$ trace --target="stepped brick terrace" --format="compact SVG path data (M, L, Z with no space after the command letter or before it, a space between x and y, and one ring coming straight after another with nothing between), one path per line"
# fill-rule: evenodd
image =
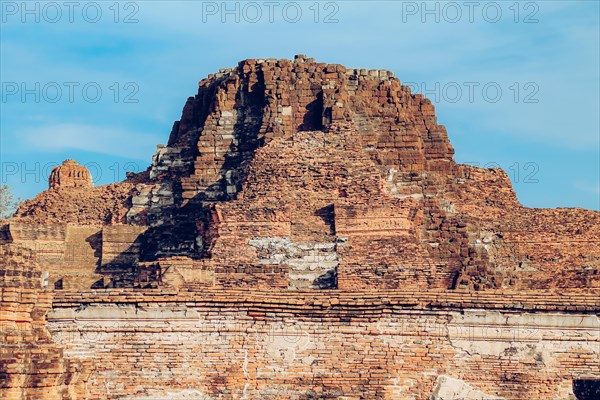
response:
M48 189L20 206L13 218L0 222L0 398L41 400L116 399L139 400L217 399L588 400L600 398L600 212L581 209L530 209L520 204L505 171L457 164L445 127L438 124L431 101L403 86L391 71L358 69L323 63L299 54L294 60L251 59L200 80L197 95L186 100L180 120L174 123L166 145L158 145L148 169L112 185L94 186L89 171L70 159L51 172Z

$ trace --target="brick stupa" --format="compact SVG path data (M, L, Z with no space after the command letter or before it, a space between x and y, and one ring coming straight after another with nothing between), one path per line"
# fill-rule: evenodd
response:
M75 160L65 160L61 165L52 169L49 179L49 189L66 188L93 187L93 184L91 175L88 169L84 166L79 165Z

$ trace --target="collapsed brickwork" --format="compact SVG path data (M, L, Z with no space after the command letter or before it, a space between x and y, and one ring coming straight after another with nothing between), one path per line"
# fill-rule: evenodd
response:
M438 125L431 102L406 88L388 71L355 69L320 63L300 55L294 60L244 60L235 68L223 70L201 81L197 95L187 100L180 120L175 123L167 146L159 146L149 170L118 184L91 188L57 186L57 176L87 175L70 161L52 172L50 190L25 203L16 214L18 223L50 223L102 226L140 226L139 236L129 236L132 249L122 261L102 260L100 248L97 259L86 264L92 278L102 264L120 267L104 269L108 286L130 286L138 282L136 271L146 275L145 268L160 268L171 257L188 257L209 274L225 274L212 283L225 286L276 287L336 287L347 289L415 287L430 288L534 288L554 290L586 288L600 285L600 215L596 212L578 209L539 210L520 206L506 172L456 164L444 126ZM319 247L328 249L316 266L298 260L318 257L312 252ZM269 251L267 242L287 241L295 250L276 245ZM52 274L55 281L66 277Z
M112 376L107 370L96 370L101 376L81 378L63 398L86 398L76 393L84 383L94 398L381 398L381 399L564 398L573 395L572 380L580 379L582 387L600 377L596 363L598 303L586 299L600 295L600 213L582 209L526 209L518 201L506 172L457 164L445 128L437 122L431 101L418 94L413 94L390 71L351 69L298 56L294 60L242 60L236 68L224 69L200 81L197 96L189 97L166 145L159 145L147 171L129 175L127 181L93 188L88 170L68 160L52 172L48 190L23 204L11 221L0 224L0 248L17 246L35 257L35 273L44 275L46 288L37 290L55 292L54 308L48 316L53 336L74 363L98 353L105 365L116 366ZM181 337L157 340L156 335L133 335L131 358L140 360L140 371L123 376L132 360L113 356L131 349L111 342L117 333L103 324L107 312L130 324L130 315L150 306L158 315L146 329L159 335L179 329L202 341L213 334L222 335L222 321L215 314L237 323L241 333L256 333L261 342L269 339L268 326L288 322L319 339L303 356L315 358L308 365L298 360L286 365L268 366L272 351L236 337L222 347L211 342L212 350L182 362L174 353ZM432 319L446 332L455 320L470 327L478 317L508 326L531 322L536 330L554 329L553 318L563 325L547 338L538 338L534 350L527 339L498 355L490 338L482 338L482 349L473 350L467 342L460 350L447 334L418 332L396 349L394 332L384 334L376 329ZM391 293L445 293L455 300L440 305L432 315L426 307L379 303ZM100 320L102 344L76 339L89 329L80 320ZM571 297L558 298L554 314L547 314L545 301L537 294L566 293ZM477 305L484 297L469 297L487 293L500 304L510 304L510 315L498 314L491 302ZM180 313L198 315L207 328L197 332ZM531 370L530 356L546 350L548 363ZM483 310L473 321L457 314L462 305ZM287 370L272 393L264 390L270 375ZM137 293L174 293L177 305L158 297L139 297ZM273 298L287 298L290 302L269 300L265 307L258 293L274 292ZM187 304L186 296L208 296L203 306ZM586 331L566 340L580 317ZM344 357L357 363L338 369L333 358ZM339 310L333 302L346 294L354 299ZM246 303L237 300L242 290L258 294ZM75 343L60 341L55 336L75 332ZM511 303L503 303L502 298L521 291L525 294ZM83 314L78 311L96 303L94 296L103 296L101 304ZM469 377L479 369L490 371L483 380ZM131 304L124 315L111 303ZM183 378L189 366L200 368L198 374ZM314 326L325 326L337 343ZM169 369L170 379L155 378ZM315 295L324 304L308 302ZM531 303L520 313L518 304ZM405 364L418 366L410 373ZM198 367L214 361L214 367Z

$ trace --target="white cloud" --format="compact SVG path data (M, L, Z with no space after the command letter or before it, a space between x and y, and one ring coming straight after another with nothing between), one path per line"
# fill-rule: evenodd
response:
M19 135L24 144L43 151L55 152L69 150L80 150L122 157L148 161L156 148L156 144L162 141L162 135L151 133L143 133L130 131L108 126L97 126L82 124L54 124L25 128Z
M600 197L600 182L593 183L589 182L578 181L574 183L574 187L579 190L588 193L595 195Z

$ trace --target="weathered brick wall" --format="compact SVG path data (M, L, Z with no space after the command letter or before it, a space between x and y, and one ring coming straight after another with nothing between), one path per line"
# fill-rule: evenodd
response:
M41 283L43 278L40 268L35 265L35 254L29 249L13 244L0 246L0 398L7 400L73 400L82 398L84 388L80 379L89 373L89 363L65 359L61 350L51 338L46 326L45 315L51 307L52 297L51 292L43 291Z
M102 240L100 249L101 253L101 258L99 265L98 272L103 275L103 283L98 287L107 287L132 286L135 278L135 267L137 263L141 258L143 243L142 236L147 228L140 226L119 224L117 225L106 226L101 230Z
M10 221L8 232L10 238L9 243L14 243L31 250L37 264L42 272L46 274L47 285L52 288L77 289L88 289L101 277L95 269L99 266L101 242L101 227L86 225L77 225L62 223L52 223L42 224L28 222Z
M111 290L98 292L58 294L48 318L53 340L64 346L67 359L94 359L95 369L86 383L90 399L315 399L488 399L559 400L572 399L572 380L600 377L600 322L597 315L600 305L596 296L540 295L529 293L491 293L484 295L450 292L382 292L372 295L355 292L290 293L284 297L270 292L223 291L183 292L155 291L137 292Z

